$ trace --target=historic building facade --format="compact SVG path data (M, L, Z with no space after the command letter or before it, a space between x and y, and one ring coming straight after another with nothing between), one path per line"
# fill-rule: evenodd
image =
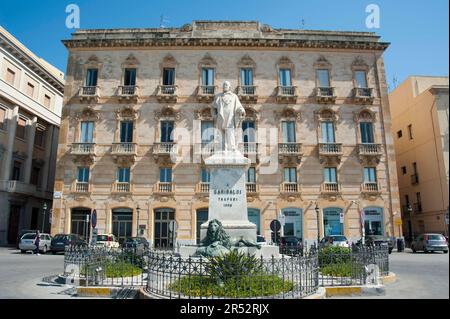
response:
M19 229L37 229L50 232L50 211L52 204L59 125L63 100L64 80L64 74L43 60L36 56L4 29L0 27L0 208L0 244L15 244Z
M400 210L390 118L382 53L389 46L372 33L317 31L277 30L257 22L195 21L180 28L164 29L129 29L76 31L70 40L63 41L69 52L66 86L57 160L55 191L62 198L54 199L52 233L64 232L85 234L90 214L96 209L98 231L116 234L120 239L140 233L157 246L173 245L170 221L176 220L176 238L179 243L195 243L199 236L199 225L208 219L209 173L204 169L203 160L215 149L214 136L209 129L213 126L210 108L213 96L220 91L223 81L228 80L246 108L239 148L253 161L247 175L248 215L260 234L271 240L270 222L277 217L284 222L283 234L297 236L309 243L327 234L344 234L351 240L359 239L362 233L361 218L364 211L366 232L399 236L401 231L393 221L400 218Z
M436 232L448 235L449 177L449 77L411 76L400 85L389 95L392 117L392 133L394 138L401 204L404 223L403 227L406 238L416 237L425 232Z

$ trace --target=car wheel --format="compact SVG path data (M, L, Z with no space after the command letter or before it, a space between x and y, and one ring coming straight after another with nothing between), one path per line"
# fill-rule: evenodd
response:
M46 254L47 252L47 246L45 245L42 251L42 254Z
M24 254L26 253L26 250L21 250L21 253Z
M413 253L416 253L416 250L414 246L411 247Z

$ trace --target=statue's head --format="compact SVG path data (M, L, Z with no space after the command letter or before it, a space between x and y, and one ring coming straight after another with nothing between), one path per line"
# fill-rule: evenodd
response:
M202 241L204 245L209 245L212 243L219 241L223 246L228 247L230 246L230 238L227 233L226 233L222 224L219 220L215 219L214 219L209 222L207 230L206 238Z
M229 81L225 81L223 84L223 91L225 92L229 92L231 89L231 85Z

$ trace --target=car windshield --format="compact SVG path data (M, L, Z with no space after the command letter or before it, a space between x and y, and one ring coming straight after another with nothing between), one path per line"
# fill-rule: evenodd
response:
M332 236L331 239L332 237L333 241L339 241L337 242L347 241L347 238L344 236Z
M30 233L29 234L25 234L22 238L23 239L35 239L36 235L37 234Z
M429 235L428 236L428 240L444 241L445 239L442 235L436 234L431 234Z
M290 238L284 238L284 241L287 243L297 243L299 240L297 238L293 237L288 237Z
M70 236L68 235L55 235L55 237L53 238L55 241L70 240Z

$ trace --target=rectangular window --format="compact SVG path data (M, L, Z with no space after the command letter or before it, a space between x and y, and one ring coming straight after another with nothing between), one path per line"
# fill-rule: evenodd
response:
M50 108L51 104L51 97L47 95L44 95L44 99L43 104L45 107Z
M376 175L376 168L372 167L365 167L364 170L364 182L369 183L376 183L377 180Z
M87 69L86 80L86 86L97 86L98 70L99 69L95 69L91 68L92 69Z
M334 123L332 122L321 122L322 136L322 143L335 143L335 138Z
M291 75L291 70L289 69L281 69L279 70L280 86L288 87L292 86Z
M37 128L35 134L34 146L35 145L40 147L44 147L45 141L45 130L41 128Z
M254 167L250 167L247 172L246 177L246 182L249 183L256 183L256 171Z
M133 122L131 121L122 121L120 124L120 142L123 143L131 143L133 140Z
M295 122L293 121L283 121L282 124L282 143L295 143L296 141L295 126Z
M319 87L330 87L329 72L329 70L327 69L317 69L316 72L317 82Z
M337 172L335 167L327 167L325 168L324 169L324 181L327 183L337 183Z
M5 118L6 120L6 110L2 108L0 108L0 129L6 129Z
M173 141L173 136L174 122L172 121L161 121L161 142L167 142L172 143Z
M253 121L244 121L242 122L243 138L243 142L246 143L252 143L256 142L255 126L255 122Z
M16 75L14 71L8 68L6 74L6 82L9 83L9 84L14 86L15 80L15 75Z
M408 131L409 139L412 140L413 138L412 129L412 125L410 125L412 124L408 125Z
M241 85L244 86L253 86L253 69L251 68L241 68Z
M27 84L26 93L29 97L33 97L34 96L34 92L35 86L31 83L28 82Z
M89 171L90 171L89 167L78 167L77 170L77 181L80 182L88 183L89 181Z
M173 68L164 68L163 71L163 85L174 85L175 83L175 69Z
M422 193L418 192L416 194L416 199L417 203L419 203L420 205L421 201L421 194Z
M12 173L11 180L20 181L21 175L21 169L22 163L18 161L14 161Z
M210 143L214 141L214 125L213 121L202 121L201 124L201 142L204 143Z
M364 71L358 70L360 71L355 71L355 74L354 72L356 87L359 88L367 88L367 79L366 72Z
M172 169L170 168L160 168L160 182L172 183Z
M405 195L405 202L407 206L410 204L409 195Z
M16 133L16 137L23 139L25 139L26 127L26 120L22 118L19 118L17 122Z
M130 169L128 166L127 168L121 167L122 168L118 168L117 173L117 181L123 183L129 183L130 181Z
M370 122L361 122L360 125L361 139L361 143L374 143L373 124Z
M30 184L38 186L40 185L39 181L40 177L40 168L38 167L33 167L32 170L30 180Z
M417 163L415 162L411 165L413 165L413 171L416 176L417 174Z
M202 68L202 85L207 86L213 86L214 84L214 71L216 71L212 68Z
M294 167L287 167L285 168L284 169L284 182L287 183L297 183L297 169Z
M210 183L210 171L208 169L204 168L202 168L201 171L201 182L204 183Z
M402 168L402 173L403 175L407 174L407 171L406 166L402 166L401 170Z
M136 69L134 68L126 68L124 71L124 86L135 86L136 84Z
M93 143L93 138L94 122L90 121L84 121L82 122L81 123L81 131L80 142L83 143Z
M402 137L402 130L398 130L400 131L397 131L397 137L400 138Z

